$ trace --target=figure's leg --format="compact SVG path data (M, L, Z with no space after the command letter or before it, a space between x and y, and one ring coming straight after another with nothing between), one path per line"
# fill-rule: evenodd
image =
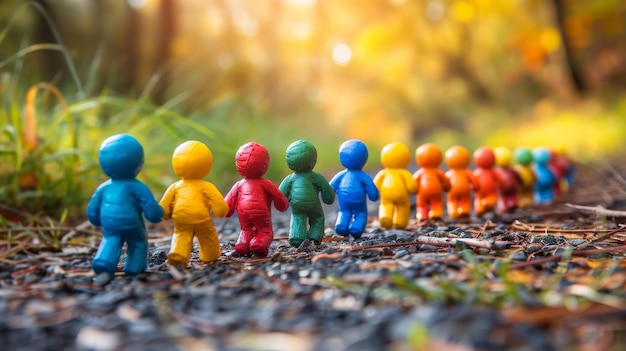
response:
M508 213L512 211L517 205L517 198L515 193L500 193L500 195L498 198L498 212L503 213Z
M380 226L385 229L389 229L393 227L394 211L394 206L393 202L392 202L387 199L381 199L379 210L379 216Z
M253 224L249 221L241 216L239 216L240 225L241 229L240 234L236 243L234 249L238 254L242 255L246 255L250 254L250 241L254 238L255 234L253 228Z
M210 219L201 223L195 224L195 234L199 243L199 254L201 262L208 263L218 260L221 254L221 250L216 229L212 220Z
M430 208L428 201L424 196L419 196L419 194L417 198L416 211L416 217L418 221L420 221L425 220L429 218L429 214Z
M145 271L147 264L147 257L148 245L145 228L140 228L140 229L127 233L126 237L127 249L127 255L126 262L124 266L124 272L128 275L135 275Z
M181 266L185 267L187 264L192 250L193 242L193 230L191 226L174 222L174 231L172 235L171 247L167 259L169 265L176 266Z
M520 191L520 195L518 203L519 207L523 209L533 204L534 199L533 197L533 193L532 189L524 189Z
M490 193L486 198L486 203L485 207L486 211L494 211L496 207L498 199L498 197L497 193L493 192L495 193Z
M446 201L448 216L451 218L457 218L460 214L460 206L461 208L459 196L449 194L447 198L447 203Z
M255 222L255 226L257 230L256 235L251 239L249 247L251 253L255 254L256 256L265 257L269 254L269 248L273 239L273 232L271 218L268 214L268 217L260 218Z
M367 220L367 211L359 210L354 210L354 221L350 225L349 229L349 233L356 239L360 238L365 229L366 224Z
M289 242L291 246L295 247L299 247L302 242L307 238L307 232L306 215L297 211L293 211L292 213L290 225Z
M429 199L430 205L429 218L438 219L442 219L443 217L443 197L441 196L431 196Z
M397 229L404 229L408 225L410 217L410 210L411 212L410 201L407 195L406 199L396 202L396 210L395 215L393 221L393 227Z
M479 193L477 193L475 194L474 205L474 209L477 216L479 216L483 214L485 212L483 195Z
M92 263L92 267L95 273L98 274L105 272L113 275L117 269L117 264L122 250L123 242L121 232L109 231L103 228L102 230L103 234L102 240L94 258Z
M350 222L352 215L350 211L346 209L342 209L340 208L338 212L337 221L336 220L335 231L336 233L343 236L347 236L348 234L348 227L350 224Z
M324 235L324 229L325 219L323 211L321 207L311 213L309 217L309 222L310 226L307 237L315 242L315 244L320 244Z
M471 214L471 206L472 208L471 199L471 195L469 194L466 196L459 196L459 198L457 206L457 218L460 217L469 217Z

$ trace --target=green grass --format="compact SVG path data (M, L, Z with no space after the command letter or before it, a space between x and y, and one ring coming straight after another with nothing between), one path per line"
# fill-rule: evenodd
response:
M339 169L336 152L340 142L338 136L321 129L320 116L312 109L306 109L297 117L271 115L246 98L236 95L218 98L191 112L187 112L186 100L190 97L186 91L171 94L172 98L160 105L154 104L151 95L161 76L157 71L139 95L134 97L112 95L106 91L93 91L102 63L102 50L98 51L88 67L76 68L54 24L39 5L31 2L19 7L0 33L0 46L20 12L31 5L45 19L57 42L29 45L25 39L21 48L11 56L0 59L0 66L4 71L2 78L0 117L0 201L10 207L27 210L31 213L42 213L57 218L67 211L70 216L82 217L83 210L92 192L106 177L99 169L97 154L100 143L108 136L119 133L129 133L136 137L144 147L146 161L139 178L147 183L157 199L169 184L177 180L171 169L171 155L175 147L186 140L195 139L206 143L214 152L214 166L207 179L213 182L225 193L240 176L235 172L234 155L239 146L249 141L257 141L268 147L272 160L267 177L277 183L290 172L284 161L284 152L289 143L301 138L308 139L317 145L319 154L319 169ZM27 57L46 50L58 51L64 59L71 76L70 85L56 86L46 83L31 84L26 62Z

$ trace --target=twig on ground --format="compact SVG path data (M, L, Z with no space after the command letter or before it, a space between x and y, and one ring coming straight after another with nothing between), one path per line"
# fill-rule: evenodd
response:
M416 241L397 243L382 244L365 246L352 248L351 251L357 251L375 248L379 248L400 246L423 245L428 245L442 247L453 247L457 245L457 243L463 243L469 246L474 247L485 248L495 250L502 250L510 247L510 242L506 241L492 241L464 238L444 238L432 237L420 235L418 236Z
M626 211L609 210L600 205L594 206L584 206L567 203L566 202L565 206L572 208L581 210L594 212L599 215L602 215L610 217L626 217Z

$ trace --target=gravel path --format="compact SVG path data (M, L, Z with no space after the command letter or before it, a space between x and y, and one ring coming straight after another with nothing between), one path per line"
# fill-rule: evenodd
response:
M0 343L5 350L312 350L489 350L560 350L575 345L597 344L605 340L609 329L611 345L626 345L619 331L626 329L626 313L620 308L555 316L526 318L524 311L541 305L531 287L518 293L518 303L485 303L479 292L466 291L459 297L438 298L428 287L438 288L453 281L462 288L477 266L494 268L484 275L495 284L502 284L502 278L494 273L502 257L510 257L513 263L562 254L562 247L588 244L587 237L536 234L532 229L520 230L520 225L537 226L558 222L562 229L589 228L596 218L558 205L502 218L477 219L472 223L441 223L402 230L380 231L373 216L364 238L343 240L328 228L325 241L319 246L305 244L298 249L289 247L287 240L289 215L276 213L274 219L275 239L268 258L237 257L233 250L238 231L236 218L219 222L223 256L217 263L206 265L199 262L196 251L186 272L172 271L165 264L171 222L151 227L148 271L136 277L127 277L120 273L111 280L93 276L90 265L95 246L68 246L59 252L44 251L14 254L11 258L18 265L0 264ZM539 274L556 274L558 262L549 261L534 267ZM494 247L476 247L472 240L494 244L499 242L506 251ZM330 229L334 220L335 207L329 205L327 223ZM618 224L609 221L605 227L620 230ZM423 243L425 237L434 238L432 243Z

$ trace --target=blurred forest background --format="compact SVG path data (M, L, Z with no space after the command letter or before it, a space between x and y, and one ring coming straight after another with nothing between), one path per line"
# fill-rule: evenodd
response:
M473 149L479 146L564 146L573 158L586 162L623 154L626 131L626 0L382 0L360 1L312 0L132 0L124 1L68 0L6 1L0 2L0 126L0 174L2 203L46 209L80 208L103 177L97 166L98 143L111 134L129 131L143 143L147 155L142 180L147 181L158 198L175 177L168 162L174 147L187 139L202 139L214 152L215 164L209 179L226 192L237 178L233 155L240 145L253 139L267 145L273 158L268 177L278 183L289 172L283 160L286 145L302 137L315 143L319 152L318 169L330 176L340 168L336 148L347 138L362 138L370 148L369 170L379 170L379 148L391 141L403 141L412 149L425 142L436 142L443 149L458 143Z

